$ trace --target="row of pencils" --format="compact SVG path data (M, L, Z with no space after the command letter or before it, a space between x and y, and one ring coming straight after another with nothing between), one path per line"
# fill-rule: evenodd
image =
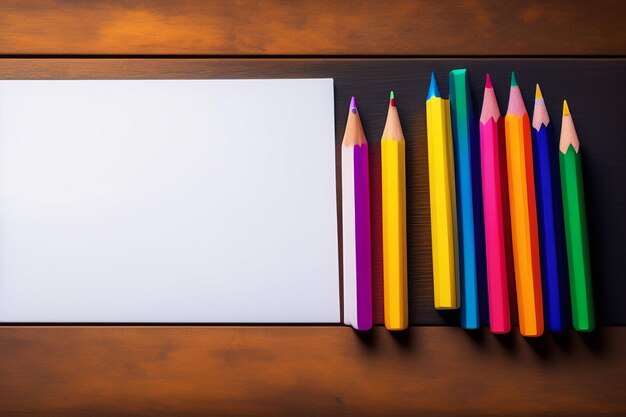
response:
M520 89L512 73L507 114L502 118L490 76L486 77L482 111L478 119L474 118L467 69L450 71L450 99L442 98L433 72L426 100L426 111L433 274L434 308L440 310L460 309L461 327L474 330L488 324L492 333L508 333L511 329L511 311L517 305L520 333L528 337L540 336L545 330L561 331L572 325L578 331L592 331L595 324L579 141L568 106L564 100L560 139L557 143L539 84L536 89L532 122L526 110ZM353 96L342 146L342 178L344 323L361 330L372 328L372 258L368 146ZM405 143L393 92L391 92L387 119L381 142L382 221L384 320L388 330L402 330L408 327Z

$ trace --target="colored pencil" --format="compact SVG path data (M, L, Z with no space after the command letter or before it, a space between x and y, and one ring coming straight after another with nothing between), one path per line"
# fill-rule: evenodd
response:
M535 196L531 138L529 117L525 107L519 86L513 72L511 83L509 102L505 122L506 147L513 250L520 330L522 335L531 337L540 336L543 332L543 313L537 220Z
M505 159L506 157L501 136L502 120L494 90L489 76L487 73L482 110L480 118L480 138L483 200L488 288L489 322L491 333L508 333L511 327L508 282L507 235L505 219L505 213L508 209L508 203L505 199L506 195L506 180L502 180L506 175Z
M454 309L459 308L459 275L458 262L455 184L454 161L450 120L450 101L442 98L433 71L426 104L430 206L433 271L434 305L436 309Z
M592 331L595 327L594 303L592 293L588 238L582 172L580 157L580 145L567 102L564 100L561 133L559 147L559 161L561 178L564 218L572 309L573 325L577 331Z
M563 331L570 321L566 318L569 313L567 281L567 265L565 248L557 150L552 128L546 106L539 86L537 83L531 131L532 135L535 182L539 238L545 324L550 331Z
M484 307L486 294L485 248L480 157L480 145L475 123L468 80L467 69L451 70L449 75L450 91L450 109L454 156L458 233L459 266L461 289L460 293L461 327L468 329L478 329L481 325L481 321L487 323L487 313Z
M395 102L393 90L390 94L390 100L387 119L381 142L382 200L383 232L383 253L384 307L385 327L390 330L402 330L408 328L408 314L406 232L406 191L405 168L405 142Z
M371 261L370 212L369 177L368 146L357 109L355 98L352 97L342 145L342 199L343 251L343 273L344 323L353 327L358 330L369 330L372 326L372 294Z

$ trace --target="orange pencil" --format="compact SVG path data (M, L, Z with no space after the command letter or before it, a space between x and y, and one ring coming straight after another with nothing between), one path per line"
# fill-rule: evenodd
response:
M519 86L513 72L511 83L510 95L507 113L505 117L505 130L511 225L514 263L520 331L523 336L537 337L541 335L544 329L537 218L535 194L531 134L529 117L525 107Z

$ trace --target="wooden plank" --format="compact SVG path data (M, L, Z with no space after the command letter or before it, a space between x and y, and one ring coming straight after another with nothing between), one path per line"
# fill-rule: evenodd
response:
M626 152L626 133L621 128L626 88L626 60L443 60L409 59L384 60L370 59L252 59L230 60L204 59L0 59L0 78L183 78L334 77L335 84L336 143L339 151L351 94L356 95L366 134L369 140L373 179L381 174L376 169L380 147L379 143L386 115L389 90L394 88L407 145L407 211L410 320L413 325L457 323L459 313L451 312L443 315L433 310L432 269L430 247L430 229L425 121L425 99L431 70L436 70L443 95L447 95L447 72L454 68L468 67L476 114L481 107L485 72L490 71L502 112L506 109L510 70L515 69L530 113L535 81L541 84L551 118L558 132L563 98L567 98L575 118L577 130L582 143L594 286L597 302L598 323L606 325L626 325L626 280L622 279L626 264L626 243L623 232L626 228L626 220L622 214L626 208L626 194L614 194L614 189L626 189L626 174L621 156ZM375 299L380 300L382 288L376 284ZM380 284L380 254L375 260ZM337 151L337 176L340 172L339 155ZM376 322L383 321L379 307Z
M618 0L530 2L522 0L506 2L491 0L478 2L469 0L411 1L400 0L353 2L327 0L286 2L281 0L254 2L247 0L221 0L208 2L200 0L163 1L159 0L114 2L109 1L3 0L0 4L0 54L110 54L277 55L599 55L623 55L626 48L626 27L623 14L623 3Z
M501 338L485 333L469 334L458 328L417 327L396 337L379 326L371 333L360 335L345 327L160 327L138 328L90 327L71 328L63 327L0 327L0 407L4 415L19 416L41 415L52 416L115 416L342 415L559 415L624 415L626 411L626 363L623 359L626 343L626 328L603 328L590 339L583 339L577 334L566 334L560 339L523 340L520 336Z

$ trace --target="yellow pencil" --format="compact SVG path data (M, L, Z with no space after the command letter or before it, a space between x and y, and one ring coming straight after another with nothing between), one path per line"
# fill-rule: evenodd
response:
M431 83L426 102L428 154L432 249L433 271L434 303L435 309L459 309L460 294L457 239L455 180L450 115L450 100L442 99L433 73L431 79Z
M406 192L405 169L405 142L395 102L393 90L390 94L390 101L387 119L381 142L382 200L383 238L384 311L385 325L388 330L402 330L408 328L406 236Z

